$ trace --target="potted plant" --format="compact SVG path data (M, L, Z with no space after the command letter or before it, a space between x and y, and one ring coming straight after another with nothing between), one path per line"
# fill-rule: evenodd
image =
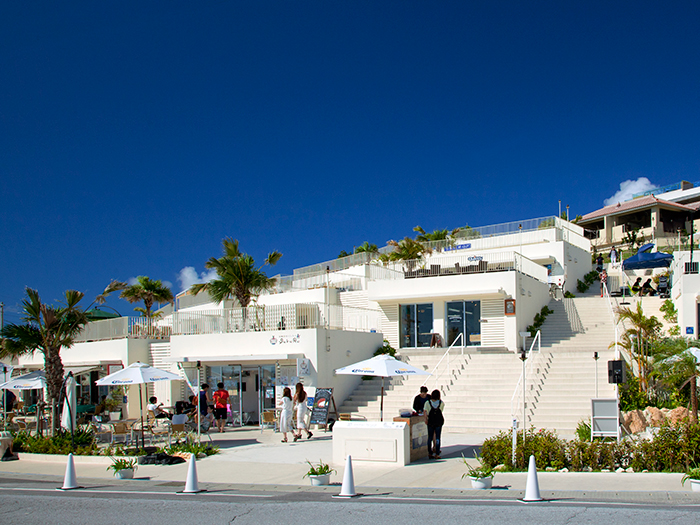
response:
M472 487L475 489L489 489L492 487L492 483L494 472L492 468L482 463L477 467L470 466L464 456L462 456L463 462L467 468L467 472L462 475L462 480L465 476L471 478ZM480 457L475 453L474 459L480 461Z
M310 467L308 471L303 477L309 477L312 486L322 486L329 485L331 473L336 472L334 468L333 470L328 464L325 464L321 459L318 464L314 465L307 460Z
M700 492L700 467L694 467L688 469L682 479L683 486L687 480L691 480L690 481L691 490L695 492Z
M122 387L116 387L111 393L104 401L105 411L109 413L110 420L117 420L121 419L121 410L118 410L122 403L123 391Z
M119 479L133 479L133 476L138 467L137 459L133 458L117 458L111 457L113 463L107 467L107 470L113 470L115 476Z

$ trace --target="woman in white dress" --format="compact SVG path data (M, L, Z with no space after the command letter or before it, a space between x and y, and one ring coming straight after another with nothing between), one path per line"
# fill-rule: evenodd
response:
M302 383L296 383L296 392L293 400L296 405L297 417L297 428L298 432L294 435L294 440L295 442L302 437L302 429L307 433L307 438L311 438L313 434L308 429L306 423L306 415L308 410L307 405L307 396L305 391L304 391Z
M283 434L284 438L281 442L288 442L287 436L287 432L290 432L294 433L292 425L293 407L292 397L290 388L285 387L283 391L282 402L282 409L280 417L280 430Z

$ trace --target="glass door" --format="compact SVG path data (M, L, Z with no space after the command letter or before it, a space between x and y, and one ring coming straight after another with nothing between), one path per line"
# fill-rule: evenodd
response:
M263 425L263 413L267 411L274 411L276 407L275 390L276 381L275 374L275 365L262 365L258 367L258 377L260 382L258 399L259 405L259 423Z

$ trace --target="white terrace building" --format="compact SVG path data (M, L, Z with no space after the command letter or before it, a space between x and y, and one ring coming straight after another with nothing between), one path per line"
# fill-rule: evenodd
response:
M292 276L280 277L275 292L260 296L255 304L244 309L228 303L214 304L204 295L179 294L174 309L166 308L162 319L149 323L141 318L121 318L90 323L75 346L62 352L64 364L79 374L86 402L95 403L100 393L93 382L112 368L139 360L183 374L185 380L149 389L168 406L188 395L187 384L224 382L233 400L233 422L259 421L261 412L275 408L283 387L301 381L313 392L314 387L332 387L338 407L362 381L357 376L335 376L334 369L371 357L385 338L404 355L454 346L470 352L516 353L523 343L519 335L532 322L535 314L550 301L551 288L575 291L576 282L591 270L590 243L580 227L555 217L549 217L474 229L468 239L432 243L432 252L419 260L394 262L384 266L370 254L360 254L296 270ZM138 411L137 392L132 388L125 411L132 415ZM39 356L20 361L25 368L42 367ZM514 384L504 386L511 392Z

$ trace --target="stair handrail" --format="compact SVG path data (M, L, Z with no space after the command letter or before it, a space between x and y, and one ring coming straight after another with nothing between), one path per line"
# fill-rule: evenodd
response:
M460 332L451 345L447 349L441 358L427 377L425 381L420 385L422 386L426 386L428 382L432 377L433 374L438 368L442 362L449 354L451 349L455 346L457 342L461 339L463 343L464 340L462 331ZM448 373L451 373L450 361L448 357ZM464 343L462 345L462 356L464 353ZM439 375L434 378L435 380L439 379L440 375ZM419 386L419 389L416 395L421 391Z
M538 359L542 355L541 350L541 331L538 330L533 340L527 355L532 356L535 343L537 343L537 353L535 357L527 357L528 362L525 367L525 372L528 377L532 377L530 373L534 365L535 360ZM521 387L523 380L523 373L521 370L521 373L511 398L511 416L515 418L515 412L514 408L516 399L521 395ZM523 420L523 426L525 423Z

